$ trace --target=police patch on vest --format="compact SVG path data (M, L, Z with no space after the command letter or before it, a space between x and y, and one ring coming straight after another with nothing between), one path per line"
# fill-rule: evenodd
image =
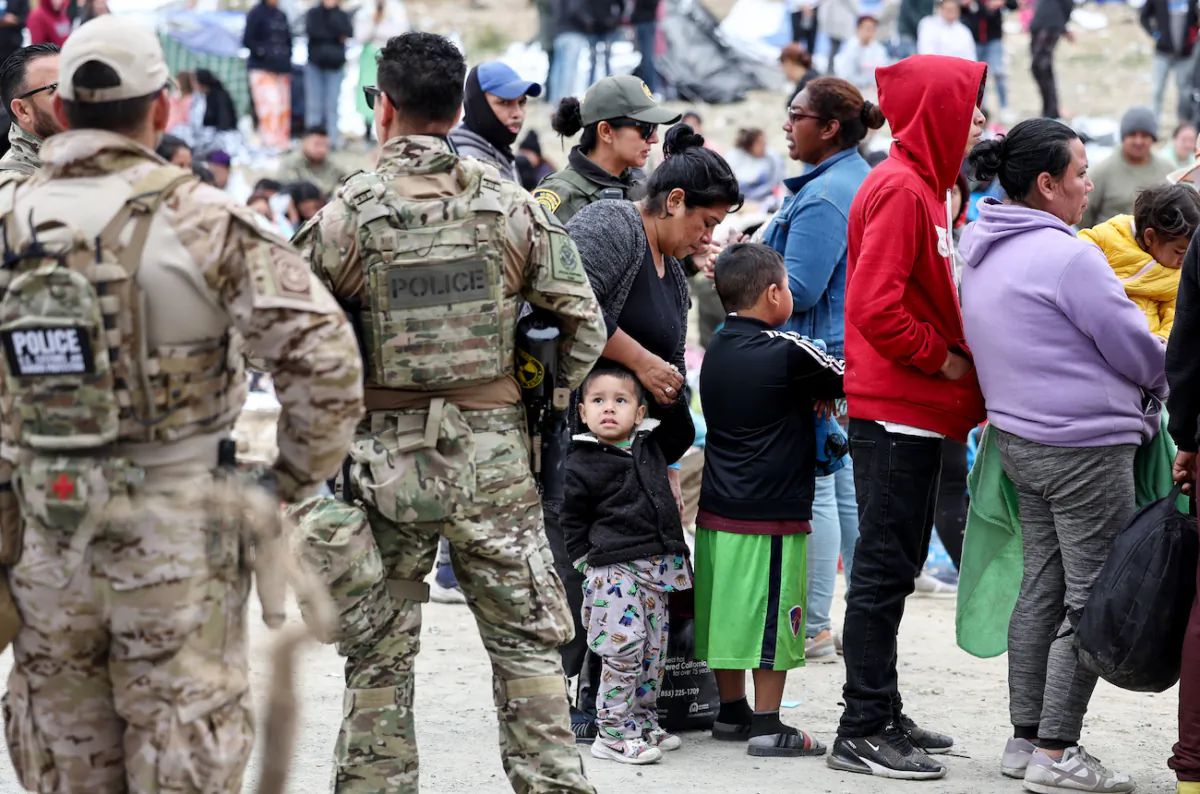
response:
M550 233L551 255L551 274L553 278L561 282L576 283L583 283L587 280L576 249L567 234L559 233Z
M562 203L561 197L555 192L551 190L538 188L532 194L534 199L552 213L557 211Z
M90 374L95 372L93 355L86 329L75 327L49 327L45 328L27 328L6 331L0 334L7 358L10 373L18 377Z
M476 300L484 300L492 298L492 285L489 278L487 262L481 258L428 267L406 267L389 270L387 274L389 309L414 308Z

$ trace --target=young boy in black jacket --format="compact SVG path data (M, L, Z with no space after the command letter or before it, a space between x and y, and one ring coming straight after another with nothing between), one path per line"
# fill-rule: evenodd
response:
M830 401L843 395L844 361L826 355L821 347L795 333L774 330L791 318L793 303L782 257L766 245L736 244L724 250L715 263L715 287L729 316L707 350L700 378L702 404L707 425L706 456L696 533L695 610L696 658L705 660L716 676L722 704L712 731L715 739L748 742L748 755L789 757L824 754L826 748L810 735L782 723L778 714L788 670L805 664L806 544L815 486L816 456L814 407L831 410ZM752 670L756 702L753 712L746 701L745 670Z
M668 463L679 459L693 442L694 430L686 404L676 400L657 427L647 432L634 432L645 415L644 393L635 376L623 367L600 365L589 374L581 389L580 417L591 432L575 436L566 466L566 490L560 518L570 558L585 575L583 620L590 648L602 659L603 671L597 693L597 737L592 746L592 756L632 764L649 764L661 759L661 751L681 747L679 738L660 729L655 701L663 673L668 628L667 593L692 588L692 575L680 516L667 476Z

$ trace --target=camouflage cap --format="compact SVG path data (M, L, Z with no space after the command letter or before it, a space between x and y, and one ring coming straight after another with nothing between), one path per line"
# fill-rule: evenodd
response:
M631 75L621 75L604 78L592 86L586 93L581 103L582 123L586 126L605 120L625 118L656 124L675 124L682 116L660 106L643 80Z

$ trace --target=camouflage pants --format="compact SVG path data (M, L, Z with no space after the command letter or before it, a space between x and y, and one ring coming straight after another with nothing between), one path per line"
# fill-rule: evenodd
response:
M253 745L254 726L247 679L246 605L251 579L241 564L238 533L225 531L210 518L196 481L151 488L120 518L94 518L109 501L106 477L87 471L45 477L36 469L26 470L19 488L25 524L22 557L7 574L23 623L13 643L15 660L3 705L7 744L21 786L35 792L237 792Z
M363 500L389 582L420 582L433 568L440 535L450 542L452 564L492 664L502 763L515 792L591 792L570 730L565 681L555 648L573 634L564 590L555 572L543 529L541 512L529 467L522 409L518 406L492 411L462 412L448 404L429 421L424 413L374 413L364 422L352 450L351 490ZM335 752L335 791L362 794L418 791L418 757L413 714L413 664L419 649L421 605L402 598L392 620L367 640L342 649L347 652L344 717Z

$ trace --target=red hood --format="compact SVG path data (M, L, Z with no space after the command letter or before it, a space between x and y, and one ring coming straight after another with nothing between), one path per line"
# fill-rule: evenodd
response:
M986 64L945 56L917 55L905 59L891 66L879 68L876 73L881 109L889 123L896 148L903 152L924 181L941 196L952 187L963 162L973 114L986 74Z

